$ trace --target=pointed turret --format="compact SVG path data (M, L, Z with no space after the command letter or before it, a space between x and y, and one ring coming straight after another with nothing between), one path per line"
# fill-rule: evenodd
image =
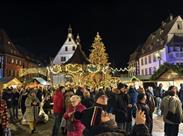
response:
M76 44L79 45L80 43L80 37L78 33L76 39Z
M68 31L68 38L72 38L73 37L72 33L72 29L70 24L69 26Z

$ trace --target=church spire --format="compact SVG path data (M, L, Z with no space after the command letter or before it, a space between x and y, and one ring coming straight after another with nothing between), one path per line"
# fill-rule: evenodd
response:
M69 25L68 32L68 38L72 38L72 30L71 25Z
M73 34L72 33L72 30L71 25L69 25L68 32L69 33Z

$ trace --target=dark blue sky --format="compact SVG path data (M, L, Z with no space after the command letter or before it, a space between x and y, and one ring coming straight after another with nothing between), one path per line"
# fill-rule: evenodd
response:
M8 2L0 4L0 28L3 28L8 34L13 41L19 44L35 54L47 57L54 57L66 39L68 26L71 24L75 36L78 32L80 35L82 47L88 56L94 37L98 31L99 31L105 45L111 61L114 66L121 67L126 66L130 55L136 48L139 44L143 44L149 34L156 30L160 25L162 20L166 20L171 12L174 16L179 15L183 16L183 10L182 6L183 4L178 1L171 2L167 1L155 2L133 2L132 0L128 2L111 1L113 2L102 2L92 1L86 3L82 1L56 2L31 2L26 3L16 2Z

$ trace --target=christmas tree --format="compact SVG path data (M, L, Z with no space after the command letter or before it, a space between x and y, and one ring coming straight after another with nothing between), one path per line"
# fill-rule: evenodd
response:
M97 34L94 40L94 44L93 42L92 46L93 50L92 48L91 52L89 56L89 59L92 64L97 65L105 66L108 65L108 53L107 55L106 50L104 44L101 40L102 40L98 32L97 33Z

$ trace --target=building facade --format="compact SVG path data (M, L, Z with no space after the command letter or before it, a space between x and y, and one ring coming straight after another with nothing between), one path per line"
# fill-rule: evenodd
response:
M20 49L19 51L18 49L10 39L4 30L0 30L0 78L7 77L17 77L19 76L19 72L21 68L28 68L32 66L38 66L37 64L31 61L28 57L21 53Z
M80 41L80 38L78 34L75 41L74 39L71 27L69 27L68 32L67 38L65 42L62 46L57 54L53 60L52 64L50 65L54 66L56 65L60 65L64 64L65 66L68 65L72 64L73 65L78 64L83 65L88 64L90 63L87 57L82 49ZM52 78L53 84L54 85L64 84L69 76L67 74L63 73L59 73L57 74L52 74Z
M77 47L76 41L74 40L72 32L72 28L70 27L69 26L67 38L65 42L62 47L61 47L59 51L55 57L52 63L55 64L63 64L67 62L73 55Z
M134 66L134 63L136 67L137 67L135 72L133 72L137 75L143 75L141 76L151 75L157 70L159 69L160 65L164 64L165 62L168 63L177 65L182 65L183 63L183 22L182 17L178 16L174 18L171 15L166 21L162 22L162 23L159 29L152 33L150 35L142 46L137 48L140 48L137 52L134 60L133 53L130 57L129 63L129 67Z

